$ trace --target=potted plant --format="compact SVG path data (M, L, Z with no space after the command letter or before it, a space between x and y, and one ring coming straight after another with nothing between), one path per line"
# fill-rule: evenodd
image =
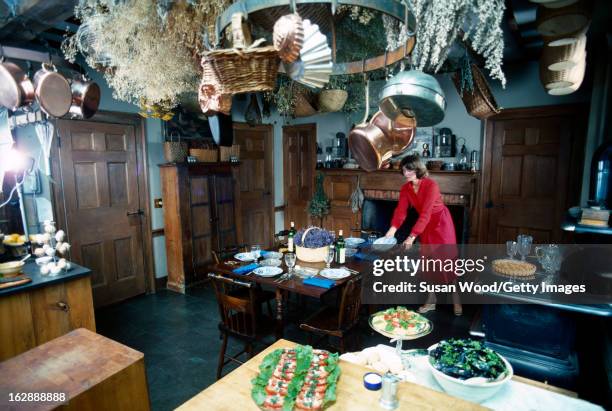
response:
M296 248L296 255L299 260L307 262L321 262L325 261L325 256L327 255L329 246L334 243L334 237L331 232L319 227L312 226L308 228L299 230L294 237Z

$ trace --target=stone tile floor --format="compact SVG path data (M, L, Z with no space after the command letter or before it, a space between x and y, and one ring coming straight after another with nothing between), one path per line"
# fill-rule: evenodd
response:
M189 290L185 295L162 289L155 294L140 296L96 311L97 332L144 353L150 399L154 411L172 410L215 382L216 367L221 344L218 328L219 316L214 293L210 286L204 285ZM428 313L427 317L435 324L434 331L429 335L411 343L416 348L425 348L443 338L456 337L467 337L474 308L466 305L463 317L454 317L451 306L439 306L436 311ZM284 338L303 343L307 343L307 335L298 328L296 321L317 309L317 301L306 301L306 312L290 315ZM360 331L362 348L382 343L389 344L389 340L382 336L371 332L364 318ZM242 349L241 343L230 338L229 350L236 353ZM257 351L274 342L275 338L271 335ZM225 367L224 375L236 367L232 362Z

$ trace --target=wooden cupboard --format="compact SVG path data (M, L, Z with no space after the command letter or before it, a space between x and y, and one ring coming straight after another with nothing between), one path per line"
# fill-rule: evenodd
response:
M213 261L212 250L219 250L242 243L242 233L240 199L240 193L238 185L238 166L227 163L209 163L178 164L161 164L160 169L164 215L164 228L166 243L168 279L167 288L184 294L185 288L205 280L207 272L206 268Z
M0 361L17 355L78 328L85 328L95 332L95 322L90 278L89 275L82 277L40 287L0 296Z

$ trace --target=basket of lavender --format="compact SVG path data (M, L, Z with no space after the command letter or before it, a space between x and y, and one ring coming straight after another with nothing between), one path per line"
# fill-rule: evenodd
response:
M311 227L297 231L295 236L296 254L298 259L305 262L323 262L328 251L329 246L334 243L334 237L330 231L317 227Z

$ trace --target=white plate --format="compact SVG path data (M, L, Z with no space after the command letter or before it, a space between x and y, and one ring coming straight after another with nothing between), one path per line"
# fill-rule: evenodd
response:
M346 247L345 252L346 257L353 257L358 251L358 249L354 248L347 248Z
M283 258L283 253L271 251L264 253L262 253L262 257L263 257L266 259L275 259L279 260Z
M397 244L397 239L394 237L389 237L391 238L385 237L381 237L377 239L376 239L373 244L376 245L393 245Z
M273 267L266 266L262 267L259 267L252 272L256 275L263 277L272 277L280 274L284 271L279 267Z
M265 266L279 267L281 265L281 261L282 260L278 259L267 258L260 262L260 265Z
M327 269L323 269L319 274L323 277L334 280L345 278L351 275L350 272L345 269L331 268Z
M350 237L345 239L345 243L347 247L351 248L355 248L364 243L366 241L362 238Z
M234 259L244 262L254 261L255 259L252 254L253 253L247 252L244 252L234 255Z

